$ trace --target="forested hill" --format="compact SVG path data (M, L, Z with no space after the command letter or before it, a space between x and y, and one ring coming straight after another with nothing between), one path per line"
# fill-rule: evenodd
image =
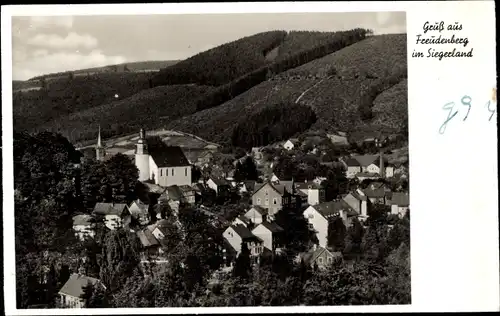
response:
M109 131L104 128L103 133L110 136L118 136L125 130L113 127L109 122L122 125L135 126L143 123L145 128L154 128L165 127L171 120L203 110L217 107L256 86L275 77L281 73L326 56L365 39L372 32L362 29L338 32L296 32L275 31L256 34L211 49L169 66L156 73L120 72L86 73L83 69L81 77L70 74L49 81L43 79L41 89L14 93L14 126L16 130L39 131L43 130L58 131L67 137L82 126L92 128L98 124L109 127ZM156 114L166 113L167 109L175 105L182 99L182 106L189 110L179 112L173 116ZM85 131L71 141L80 141L97 137L90 131ZM172 93L170 86L183 87L176 93ZM146 111L139 111L145 104L149 104ZM102 111L108 108L113 111Z

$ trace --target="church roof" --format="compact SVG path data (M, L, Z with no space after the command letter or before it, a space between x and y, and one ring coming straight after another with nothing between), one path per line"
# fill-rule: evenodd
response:
M179 146L168 146L159 150L150 150L150 154L156 164L158 168L167 167L177 167L188 166L190 165L187 158L182 150Z

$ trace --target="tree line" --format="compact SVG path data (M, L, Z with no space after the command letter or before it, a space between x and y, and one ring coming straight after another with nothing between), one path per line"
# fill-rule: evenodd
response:
M305 132L316 120L316 116L314 112L310 107L299 104L283 102L275 105L267 107L249 117L246 117L239 122L233 130L231 138L232 145L236 147L247 148L264 146L279 141L284 140L298 133Z

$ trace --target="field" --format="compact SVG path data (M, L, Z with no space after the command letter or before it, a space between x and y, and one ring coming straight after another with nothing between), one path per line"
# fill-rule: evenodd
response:
M388 89L375 99L373 109L374 118L370 121L362 121L359 110L363 95L372 86L384 81L392 75L406 71L406 34L371 36L370 37L337 52L285 72L256 86L222 105L181 118L169 124L171 128L198 134L202 137L219 142L226 142L238 120L270 104L275 104L281 100L292 100L311 106L317 114L318 120L311 128L315 130L342 131L352 134L357 130L360 138L381 129L387 134L398 133L401 123L407 120L407 88L405 80Z

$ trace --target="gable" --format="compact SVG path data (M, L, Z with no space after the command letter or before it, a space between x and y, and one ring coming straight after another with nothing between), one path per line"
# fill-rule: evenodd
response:
M264 192L263 189L269 189L275 192L281 196L282 194L282 193L278 191L275 187L268 182L266 182L266 183L256 190L253 194L254 195L255 195L259 192Z

